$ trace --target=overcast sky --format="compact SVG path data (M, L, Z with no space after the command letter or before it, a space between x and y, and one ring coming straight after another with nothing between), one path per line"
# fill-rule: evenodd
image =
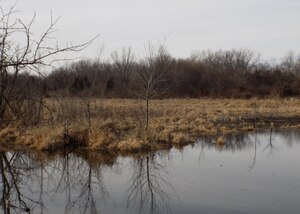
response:
M100 33L100 35L93 45L80 54L86 57L96 57L100 49L104 44L105 55L109 56L111 51L120 49L125 46L131 46L138 55L143 51L143 46L147 41L161 40L167 36L166 45L170 53L176 57L188 57L193 51L210 49L212 50L238 48L248 48L260 52L265 60L273 57L280 58L290 50L299 53L300 41L300 0L170 0L19 0L16 8L20 10L19 16L24 19L29 19L36 11L37 19L35 29L36 33L41 32L50 21L50 11L52 10L55 17L62 16L56 27L59 31L55 34L59 41L83 42ZM0 0L0 5L5 9L15 1L9 0Z

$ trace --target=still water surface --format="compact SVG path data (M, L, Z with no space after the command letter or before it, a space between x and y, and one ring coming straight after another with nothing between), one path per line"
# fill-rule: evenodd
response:
M247 134L228 137L226 145L221 147L214 144L214 139L198 139L195 145L169 151L164 151L133 157L113 157L94 153L86 154L71 153L63 155L47 156L11 152L1 153L1 166L0 213L25 213L26 207L33 213L196 213L300 213L300 132L290 130Z

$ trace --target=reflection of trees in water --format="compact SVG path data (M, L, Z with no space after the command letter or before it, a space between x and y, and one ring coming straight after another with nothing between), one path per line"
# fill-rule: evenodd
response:
M103 182L103 171L115 165L116 156L107 155L96 153L87 152L75 153L66 153L61 155L40 157L36 155L31 155L20 152L0 152L0 213L22 213L30 210L34 213L43 213L54 212L47 209L44 203L44 199L52 198L60 194L65 194L65 213L99 213L99 205L110 197L108 191ZM166 163L164 157L158 157L161 153L140 156L134 159L132 166L132 172L128 194L127 206L137 208L139 213L164 213L171 210L172 202L169 191L174 191L169 182ZM259 148L267 154L273 154L280 146L276 144L283 140L289 147L299 143L300 132L292 130L284 130L279 132L272 130L267 132L233 135L227 136L225 146L219 146L215 144L215 138L205 138L201 139L199 144L195 144L195 147L200 147L200 159L205 156L205 149L212 148L220 152L226 151L233 152L246 149L253 149L253 153L249 165L249 171L255 167Z
M226 136L225 141L226 142L224 145L220 145L216 144L217 139L213 136L208 136L200 138L196 141L198 142L197 146L200 147L200 152L198 158L199 162L203 159L205 158L205 149L215 149L220 152L226 152L228 151L233 152L240 151L246 149L252 148L253 145L251 139L250 135L247 133L241 133L237 134L231 134Z
M197 141L201 144L199 144L201 148L201 156L204 156L204 149L207 148L214 148L221 152L224 151L230 151L234 152L240 150L253 147L252 146L251 139L248 133L240 133L238 134L233 134L227 135L225 138L225 142L227 142L223 145L218 145L215 143L217 139L213 136L208 136L200 138Z
M278 130L270 129L265 131L250 133L236 133L225 136L225 145L218 145L214 142L216 142L216 137L212 136L203 137L198 139L199 144L201 149L201 157L203 154L205 148L214 148L220 151L229 151L233 152L241 150L250 149L258 145L265 144L267 140L267 150L274 150L274 137L278 140L283 140L288 146L292 146L300 143L300 131L295 130L291 129L283 130Z
M299 130L291 129L287 129L285 130L281 130L278 132L277 133L275 129L276 136L280 137L283 141L287 143L287 145L291 147L295 145L295 144L299 144L300 142L300 132Z
M168 180L169 178L168 174L166 170L166 166L158 160L157 155L159 154L148 154L148 155L137 157L139 158L135 159L132 167L133 171L130 181L130 186L128 190L127 208L134 207L138 209L138 213L166 213L171 211L172 205L172 201L170 195L166 192L169 190L175 191Z
M28 188L27 184L22 183L23 172L25 172L34 169L34 165L30 165L30 161L19 152L9 153L4 152L0 152L0 168L1 176L0 174L1 180L1 200L0 204L5 214L11 213L30 212L31 208L30 209L29 203L38 204L38 201L31 199L28 195L24 194L24 189Z
M254 153L253 158L248 168L249 170L249 171L253 169L256 165L257 150L257 140L258 142L257 136L257 132L255 132L254 145Z
M271 128L269 132L269 135L268 144L265 146L264 151L268 151L268 154L273 155L276 149L275 145L273 143L273 129Z
M256 164L257 151L258 145L263 145L263 151L270 155L274 155L277 150L274 140L275 138L277 143L279 141L283 141L287 146L291 147L296 144L300 144L300 132L294 129L278 130L271 128L271 129L263 131L251 133L240 133L228 135L225 138L225 145L220 145L216 144L216 137L210 136L212 137L205 137L198 139L198 147L200 147L199 162L205 155L205 148L211 149L215 149L220 152L224 151L224 152L228 151L233 152L249 149L254 149L253 157L249 166L249 170L253 169Z
M105 199L109 194L104 185L102 179L102 173L105 168L114 164L115 157L104 157L100 155L94 155L92 153L83 157L73 154L67 154L61 157L52 157L52 160L48 160L44 157L41 159L32 155L16 152L0 152L1 189L1 200L0 204L5 214L13 212L14 213L28 212L32 209L34 213L48 213L43 201L43 197L54 197L56 193L66 193L66 202L65 213L98 213L96 205Z
M106 199L106 198L110 196L103 182L102 172L105 168L105 165L101 165L101 161L96 167L92 167L96 165L88 161L94 161L80 158L72 154L67 154L58 164L62 165L58 169L62 169L56 177L60 177L59 181L56 187L56 192L65 192L67 200L65 209L65 213L99 213L96 202L98 203Z
M111 197L103 182L103 170L112 167L115 163L116 157L107 157L92 153L71 153L48 158L44 156L42 158L32 155L23 153L13 152L6 153L2 152L0 155L0 166L2 186L1 192L2 194L1 205L5 214L13 212L19 213L31 210L34 213L45 213L54 212L44 206L44 198L48 200L58 195L64 194L65 213L99 213L99 204ZM138 206L139 213L165 213L171 210L171 198L166 190L174 190L168 181L169 177L166 168L166 158L159 156L163 153L158 153L140 156L134 159L132 166L133 171L130 182L129 194L127 203L128 207L134 207Z
M27 154L14 152L7 153L3 152L0 155L0 166L2 186L1 193L1 205L5 214L13 212L19 213L31 210L34 213L44 213L53 212L44 206L44 198L53 198L57 194L65 194L65 213L99 213L98 207L100 203L110 197L108 192L103 182L103 170L115 164L115 156L111 159L100 155L88 154L76 154L72 153L53 157L49 160L44 157L41 159L36 156ZM132 167L133 171L131 178L131 185L128 191L128 206L138 206L139 213L165 213L171 210L171 199L165 191L167 189L174 191L168 181L169 177L166 171L166 162L163 162L164 157L156 157L160 154L158 153L138 157L134 159Z

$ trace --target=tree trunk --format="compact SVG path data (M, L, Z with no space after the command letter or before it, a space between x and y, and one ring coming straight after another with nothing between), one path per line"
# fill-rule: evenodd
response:
M146 103L146 129L145 127L146 131L148 131L149 119L149 99L147 96Z

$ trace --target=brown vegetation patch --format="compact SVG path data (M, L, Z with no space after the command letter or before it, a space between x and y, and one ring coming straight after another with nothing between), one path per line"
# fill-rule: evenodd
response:
M43 125L26 127L18 125L5 128L0 131L1 147L16 148L24 147L35 150L56 151L65 148L77 148L114 153L130 153L147 151L151 150L168 149L174 146L178 147L195 142L195 137L204 136L214 136L218 139L227 134L239 132L247 132L272 127L299 127L300 121L300 101L296 99L266 99L262 100L256 99L245 100L233 99L184 99L154 100L150 102L150 120L148 130L143 126L144 120L144 112L140 111L142 103L135 100L117 99L105 100L93 99L90 110L93 116L89 123L84 113L72 117L72 113L77 111L66 112L69 117L65 117L56 102L50 100L46 101L53 104L53 118L70 118L53 120L51 126L47 123L49 115L45 116ZM84 105L78 98L73 100L67 98L66 102L73 103L72 108L82 109L84 112ZM217 144L222 144L223 140L217 140Z

